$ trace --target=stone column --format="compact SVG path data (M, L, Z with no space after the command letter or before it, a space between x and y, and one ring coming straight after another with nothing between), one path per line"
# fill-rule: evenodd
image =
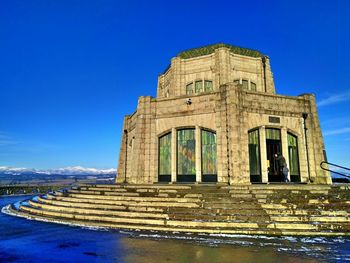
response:
M195 151L196 159L195 157L196 163L196 183L201 182L201 145L201 135L200 133L201 131L199 126L196 126L195 129Z
M171 137L171 181L172 183L176 182L177 173L176 160L177 160L176 151L177 146L176 144L177 142L176 137L177 139L176 129L174 128L172 128Z
M259 129L259 139L260 149L261 167L261 171L262 181L263 183L267 183L268 181L267 160L266 147L266 135L265 126L261 126Z
M288 146L287 134L287 130L284 126L282 129L281 127L281 136L282 150L282 154L286 161L287 166L290 171L289 163L289 159ZM288 178L290 181L290 174L288 174Z

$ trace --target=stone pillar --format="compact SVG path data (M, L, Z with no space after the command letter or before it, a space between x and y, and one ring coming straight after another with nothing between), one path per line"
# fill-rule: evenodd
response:
M261 126L259 129L259 140L260 148L261 166L261 171L262 181L263 183L267 183L268 181L267 160L266 147L266 135L265 126Z
M282 129L281 127L281 136L282 150L282 154L285 159L288 168L290 171L289 162L288 143L287 134L287 130L284 126ZM288 178L290 181L290 174L288 174Z
M195 157L196 163L196 183L201 182L201 173L202 175L201 168L201 135L200 133L201 131L199 126L196 126L195 129L195 151L196 159Z
M177 160L176 151L177 146L176 144L177 142L176 137L177 139L176 129L174 128L172 128L171 137L171 181L172 183L176 182L177 173L176 160Z

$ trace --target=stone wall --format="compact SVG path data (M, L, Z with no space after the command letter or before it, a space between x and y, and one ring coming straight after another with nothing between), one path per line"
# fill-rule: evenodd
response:
M265 56L266 62L266 68L265 72L266 76L266 89L265 91L264 76L264 69L262 59L261 57L250 57L234 54L231 53L228 48L219 48L213 53L208 55L186 59L182 59L178 57L173 58L169 69L158 77L157 98L174 97L186 95L186 85L197 80L212 80L214 91L218 91L220 86L232 82L236 79L247 79L253 81L257 86L257 91L271 93L275 93L274 83L272 73L270 66L269 58Z
M128 145L127 182L132 183L153 183L158 181L158 138L162 135L180 128L195 127L209 129L215 131L217 135L218 182L234 184L250 184L248 142L248 131L257 128L263 133L265 128L277 128L282 130L282 145L283 152L287 152L286 138L283 138L289 132L297 136L301 178L301 182L308 182L309 177L316 183L331 183L329 174L319 168L319 164L323 159L323 151L324 147L315 104L314 96L309 94L293 97L244 90L239 86L228 84L221 86L219 91L208 94L195 95L191 97L192 103L187 105L187 97L181 96L174 98L166 98L154 99L150 97L140 97L137 112L131 116L125 118L124 128L128 129ZM125 133L122 140L118 172L118 182L122 182L124 177L125 149ZM302 113L308 113L308 118L306 119L309 156L310 175L309 176L306 153ZM263 161L266 150L262 142L261 149L263 183L267 181L267 168ZM268 122L270 116L279 118L280 122L276 124ZM176 173L176 168L173 164L173 173ZM173 163L177 160L173 158Z

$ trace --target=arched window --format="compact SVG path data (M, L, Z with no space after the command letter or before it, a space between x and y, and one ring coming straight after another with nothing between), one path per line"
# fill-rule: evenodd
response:
M297 137L290 133L287 134L288 142L288 147L289 161L289 165L290 177L292 182L300 182L299 160L298 154L298 150Z
M261 177L260 158L260 153L259 134L259 130L257 129L255 130L249 131L248 136L249 157L250 177L251 182L260 182L262 181Z
M171 180L171 133L169 133L159 138L159 178L158 178L160 182L170 182Z
M195 129L183 129L177 131L177 181L184 182L196 182L196 169L195 162L196 164L195 147Z
M216 182L217 180L217 146L216 133L209 131L205 130L201 130L201 157L202 177L202 181L205 182Z

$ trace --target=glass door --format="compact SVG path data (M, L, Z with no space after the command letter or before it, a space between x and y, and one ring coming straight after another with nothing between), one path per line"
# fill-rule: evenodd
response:
M279 167L279 163L277 159L275 158L275 154L282 153L281 141L280 130L278 129L266 129L266 143L267 159L268 177L268 181L271 182L282 182L283 180L283 176L281 172L281 168Z

